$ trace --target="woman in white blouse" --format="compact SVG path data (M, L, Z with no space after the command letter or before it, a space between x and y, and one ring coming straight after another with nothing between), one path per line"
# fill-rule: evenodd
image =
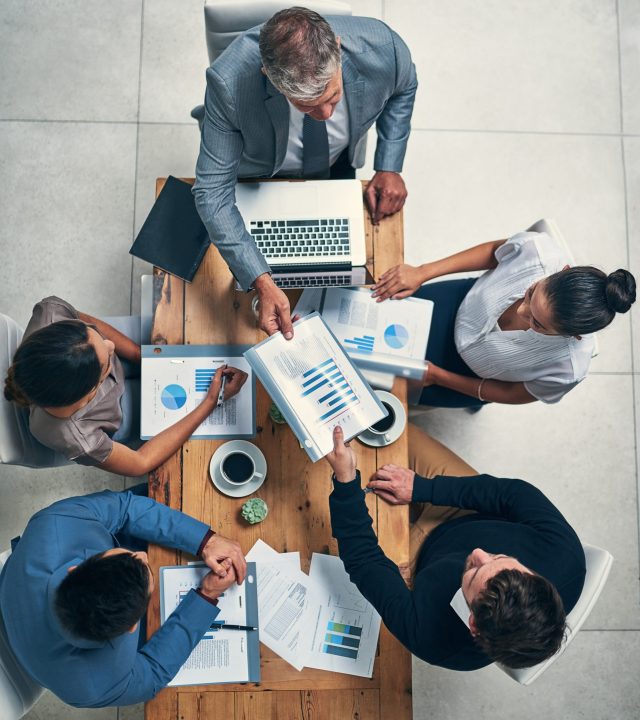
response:
M636 297L635 279L628 271L620 269L608 275L590 266L569 267L571 260L562 244L546 233L522 232L509 239L485 243L440 260L419 266L399 265L384 273L374 288L374 295L379 301L414 296L433 300L435 305L426 358L428 362L420 404L450 407L478 406L486 402L520 404L540 400L546 403L555 403L586 377L594 348L593 333L607 326L617 314L627 312ZM479 277L421 285L427 281L451 273L487 270Z

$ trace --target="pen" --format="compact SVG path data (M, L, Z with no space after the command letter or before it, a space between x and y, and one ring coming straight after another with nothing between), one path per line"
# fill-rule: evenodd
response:
M223 375L222 379L221 384L220 390L218 395L216 407L220 407L223 404L224 400L224 392L226 381L226 375ZM226 363L225 365L225 369L227 367Z
M237 630L254 631L259 629L257 627L237 625L222 623L224 622L218 623L214 622L209 628L213 630L224 629Z

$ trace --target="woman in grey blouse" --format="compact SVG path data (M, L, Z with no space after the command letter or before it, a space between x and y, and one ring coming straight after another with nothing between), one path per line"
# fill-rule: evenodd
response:
M628 271L620 269L608 275L596 268L587 266L571 267L572 259L563 243L545 232L516 233L512 238L484 243L446 258L417 267L398 265L382 275L374 289L374 295L380 301L390 298L418 297L433 300L435 305L428 343L421 405L456 407L478 406L486 402L521 404L538 400L554 404L585 378L596 346L593 333L607 326L618 312L627 312L636 298L635 279ZM421 284L446 274L485 270L481 277Z
M4 391L6 399L29 409L29 429L39 442L61 453L70 460L86 465L96 465L111 472L128 476L139 476L156 468L179 448L216 406L223 375L227 376L224 394L225 401L237 394L247 379L246 373L232 367L218 370L204 399L193 411L135 451L115 439L122 422L121 398L126 387L121 359L139 365L140 347L110 325L74 309L69 303L56 297L49 297L37 304L8 371Z

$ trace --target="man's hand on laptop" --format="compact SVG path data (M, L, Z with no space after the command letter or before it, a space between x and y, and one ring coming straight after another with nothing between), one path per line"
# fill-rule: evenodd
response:
M289 300L283 291L275 285L269 273L264 273L254 280L254 285L259 297L259 324L261 329L270 336L281 330L286 340L293 339L293 328Z
M365 190L365 199L368 206L373 224L377 225L382 218L392 215L400 210L404 205L407 195L405 183L399 173L387 171L377 171Z

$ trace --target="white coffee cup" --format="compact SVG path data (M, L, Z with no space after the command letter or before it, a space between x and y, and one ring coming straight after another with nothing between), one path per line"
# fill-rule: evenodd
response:
M264 478L263 474L256 471L254 460L249 454L241 450L235 450L224 457L220 464L220 473L225 481L234 486L242 486L256 479Z

